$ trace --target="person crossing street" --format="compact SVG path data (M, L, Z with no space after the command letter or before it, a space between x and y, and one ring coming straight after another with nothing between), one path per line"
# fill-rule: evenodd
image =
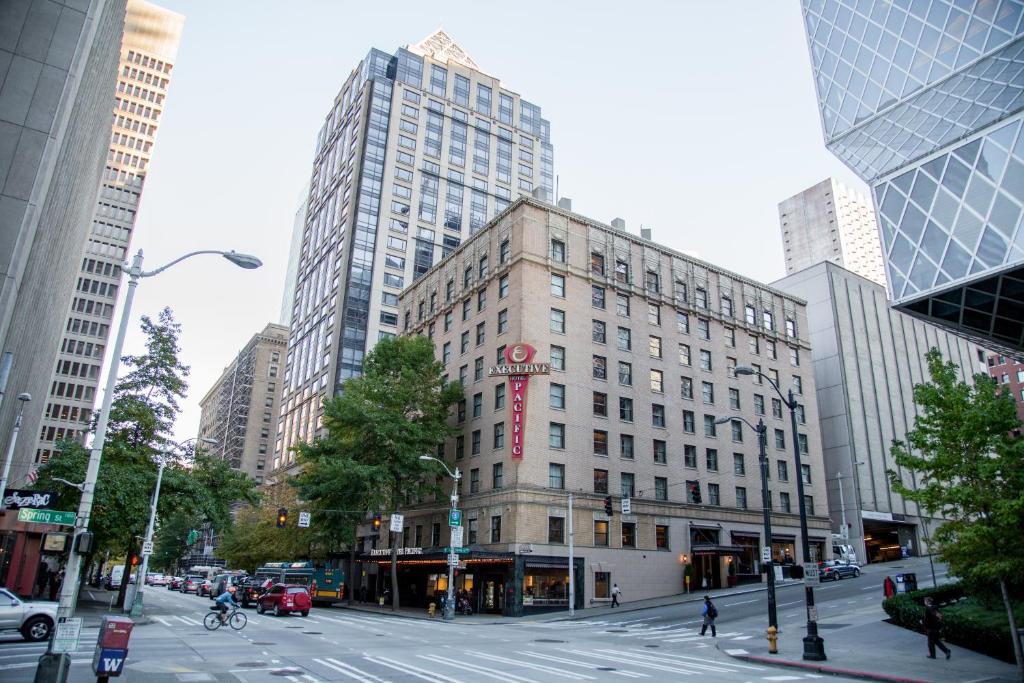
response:
M704 636L709 626L713 637L717 637L715 621L718 615L717 609L708 595L705 595L702 615L703 617L703 624L700 632L700 636Z

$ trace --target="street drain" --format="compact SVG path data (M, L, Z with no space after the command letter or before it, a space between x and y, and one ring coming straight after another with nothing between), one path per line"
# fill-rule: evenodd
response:
M626 629L610 629L605 631L607 633L626 633L629 631Z
M310 631L305 631L302 633L306 634L311 635L322 635L322 632Z
M609 672L616 671L616 669L612 667L596 667L596 670Z
M303 626L287 626L284 628L291 629L297 629L306 628Z
M649 648L659 648L660 646L661 645L651 644L649 644L644 646L644 647Z
M300 675L305 673L303 669L295 668L287 668L283 669L277 669L270 671L270 675L283 677L287 676Z
M266 662L260 661L255 661L251 662L247 662L235 663L237 667L249 668L253 668L262 667L266 666Z
M555 639L536 639L532 642L543 643L564 643L568 641Z

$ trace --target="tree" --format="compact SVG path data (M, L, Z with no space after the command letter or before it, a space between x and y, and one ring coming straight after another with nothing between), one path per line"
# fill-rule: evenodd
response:
M920 476L917 487L906 487L898 471L888 472L894 490L905 498L917 502L930 516L937 513L946 519L933 536L940 558L949 564L951 573L973 583L997 584L1003 597L1019 672L1024 678L1024 663L1009 588L1014 579L1024 576L1024 547L1019 536L1024 524L1024 440L1011 435L1020 426L1012 396L998 390L995 380L985 374L975 374L972 385L958 379L958 365L945 361L935 347L925 355L931 381L914 386L914 397L920 411L904 442L894 440L891 451L896 464Z
M272 561L292 561L302 559L323 559L326 555L326 548L317 541L316 535L312 528L297 528L296 523L300 505L294 488L286 483L265 486L259 503L241 508L236 514L235 523L221 536L217 554L232 566L254 572L259 566ZM281 507L287 508L290 512L287 529L277 528L277 510Z
M340 395L324 402L324 422L328 435L325 441L303 451L308 462L337 477L340 485L347 481L358 482L367 496L361 501L368 509L389 506L392 512L398 512L404 503L438 491L439 464L419 459L421 455L433 454L453 431L447 422L452 405L463 397L462 384L445 382L443 365L435 360L433 342L425 336L381 340L364 359L363 375L345 381ZM392 606L397 610L399 603L397 575L397 542L391 533L391 560ZM310 476L298 484L315 496ZM338 500L339 505L359 504ZM333 456L339 459L336 463L329 462Z

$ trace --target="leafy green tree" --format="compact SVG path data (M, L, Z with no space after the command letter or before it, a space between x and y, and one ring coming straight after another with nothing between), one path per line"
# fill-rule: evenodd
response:
M444 367L435 359L433 341L421 336L381 340L364 359L363 375L346 380L339 395L324 402L324 425L329 436L300 453L315 470L335 478L337 487L359 487L365 496L325 498L324 507L339 505L338 509L378 509L387 506L396 513L403 504L437 491L439 464L419 459L421 455L434 453L453 431L447 422L452 405L463 397L463 385L444 381ZM397 542L391 534L391 569L393 609L399 605L397 574ZM304 497L315 502L329 485L317 489L311 474L298 482ZM348 537L347 519L339 529Z
M202 525L202 520L197 516L184 511L176 510L167 515L160 518L160 523L154 537L154 552L150 561L152 568L167 571L173 571L177 563L186 553L188 546L188 538L191 531L198 528Z
M1019 672L1024 678L1024 662L1010 595L1010 582L1024 575L1024 542L1020 539L1024 523L1024 440L1011 435L1020 426L1012 396L999 390L994 380L986 374L975 374L972 385L958 379L958 365L944 361L938 349L932 348L926 356L931 381L914 386L914 397L920 411L904 442L894 440L891 453L897 465L919 475L918 487L906 487L898 471L888 471L894 490L918 504L930 515L938 514L946 519L933 536L940 558L949 564L951 573L974 584L998 584L1005 606Z
M275 561L317 560L326 557L326 547L319 541L313 528L297 528L298 513L301 508L295 489L286 482L265 486L259 504L245 506L237 512L234 524L221 535L217 551L219 556L226 560L231 567L245 569L251 573L264 563ZM281 507L287 508L289 512L287 527L283 529L277 527L277 510Z

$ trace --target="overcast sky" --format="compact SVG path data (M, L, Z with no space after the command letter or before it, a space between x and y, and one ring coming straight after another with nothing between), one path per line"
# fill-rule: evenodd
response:
M318 0L164 0L162 4L187 18L136 226L133 249L144 248L149 269L196 248L234 249L259 255L265 266L246 272L215 256L195 258L141 284L132 318L170 306L183 326L181 359L191 367L191 390L176 430L178 440L196 436L201 398L250 336L278 318L293 217L308 180L316 135L340 85L372 46L391 52L443 27L483 69L541 108L551 127L561 196L572 198L575 212L605 222L621 216L632 233L651 226L654 240L758 280L771 281L785 274L776 204L831 175L866 193L866 187L824 149L798 0L631 2L584 1L454 2L358 2ZM134 320L125 352L140 353L142 338Z

